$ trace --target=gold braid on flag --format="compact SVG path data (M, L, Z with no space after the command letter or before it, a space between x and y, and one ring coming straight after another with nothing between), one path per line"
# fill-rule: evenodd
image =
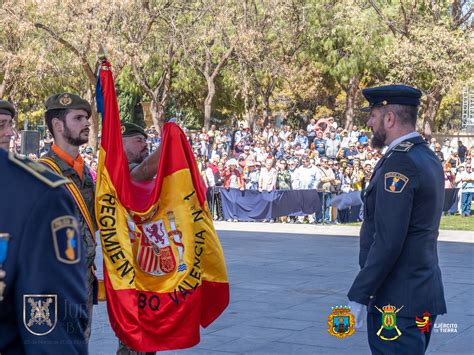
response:
M86 205L82 196L79 190L75 184L71 181L64 185L68 190L76 203L85 221L92 236L95 236L95 231L92 220ZM56 162L52 159L47 157L40 158L39 162L46 165L55 172L59 175L63 176L62 172ZM95 244L95 238L93 238L94 242Z

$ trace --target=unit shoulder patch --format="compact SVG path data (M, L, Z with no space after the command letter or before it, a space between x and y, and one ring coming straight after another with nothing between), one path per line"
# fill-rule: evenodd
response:
M57 260L66 264L75 264L79 262L81 257L81 241L79 238L78 225L76 219L72 216L67 215L56 218L51 223L52 234L55 253Z
M69 180L62 176L58 175L50 170L44 166L33 161L25 157L19 156L9 151L9 160L13 163L27 171L41 181L49 186L54 188L70 182Z
M392 148L392 151L404 152L408 152L415 144L411 142L407 141L403 141Z
M409 181L408 177L400 173L396 172L389 172L385 174L384 179L384 187L385 191L392 193L401 193Z

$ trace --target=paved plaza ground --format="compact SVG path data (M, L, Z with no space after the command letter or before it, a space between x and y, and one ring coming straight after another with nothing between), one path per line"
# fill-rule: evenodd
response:
M224 250L229 277L231 296L230 305L219 319L201 332L201 343L192 349L164 352L160 354L338 354L369 354L366 330L359 330L349 338L341 339L330 336L327 331L327 318L332 306L347 304L346 294L358 270L358 227L266 224L260 223L236 223L218 222L216 226ZM440 233L439 250L440 263L444 282L448 313L437 318L436 323L457 323L457 333L434 333L427 354L474 354L474 232L445 232ZM90 351L92 355L115 355L117 341L109 325L105 303L95 307Z

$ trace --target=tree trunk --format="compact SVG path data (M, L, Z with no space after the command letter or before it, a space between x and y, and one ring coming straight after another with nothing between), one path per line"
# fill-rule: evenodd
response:
M252 133L256 132L255 131L256 126L257 110L257 97L256 95L252 95L252 106L250 112L250 119L249 126Z
M345 121L344 128L349 131L352 129L354 116L354 111L355 101L357 97L359 90L359 77L352 77L350 80L348 85L344 89L346 93L346 103L344 118L345 116Z
M166 72L163 84L163 87L161 95L161 99L158 108L157 116L156 118L157 122L153 121L156 131L160 131L164 123L165 119L165 115L168 102L169 93L170 89L172 73L172 68L170 64Z
M210 125L211 115L212 103L215 93L215 87L214 78L212 77L208 77L207 79L206 77L208 88L208 92L204 105L204 127L209 130Z
M4 66L5 68L2 82L0 84L0 98L4 98L9 94L8 92L9 90L8 89L10 85L10 81L11 73L9 60Z
M436 91L433 93L427 95L426 100L426 108L423 114L423 133L426 139L430 139L432 135L435 130L435 119L437 115L443 96Z
M152 119L153 124L155 128L155 129L159 130L163 123L162 118L163 120L163 111L160 106L160 105L157 101L157 99L153 97L151 99L149 108Z
M98 114L95 99L95 93L93 89L92 90L92 85L89 85L87 92L87 97L92 109L91 114L90 120L91 126L90 125L89 144L95 153L98 148L98 137L99 125Z
M264 126L266 126L268 124L270 115L271 115L270 106L270 102L269 104L270 99L270 95L264 95L262 96L263 100L263 112Z

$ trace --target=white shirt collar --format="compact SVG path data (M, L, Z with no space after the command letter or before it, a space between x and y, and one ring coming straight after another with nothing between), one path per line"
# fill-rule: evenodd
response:
M406 140L416 137L420 136L420 134L418 132L414 131L400 137L391 142L387 149L385 153L386 154L394 147L400 143Z

